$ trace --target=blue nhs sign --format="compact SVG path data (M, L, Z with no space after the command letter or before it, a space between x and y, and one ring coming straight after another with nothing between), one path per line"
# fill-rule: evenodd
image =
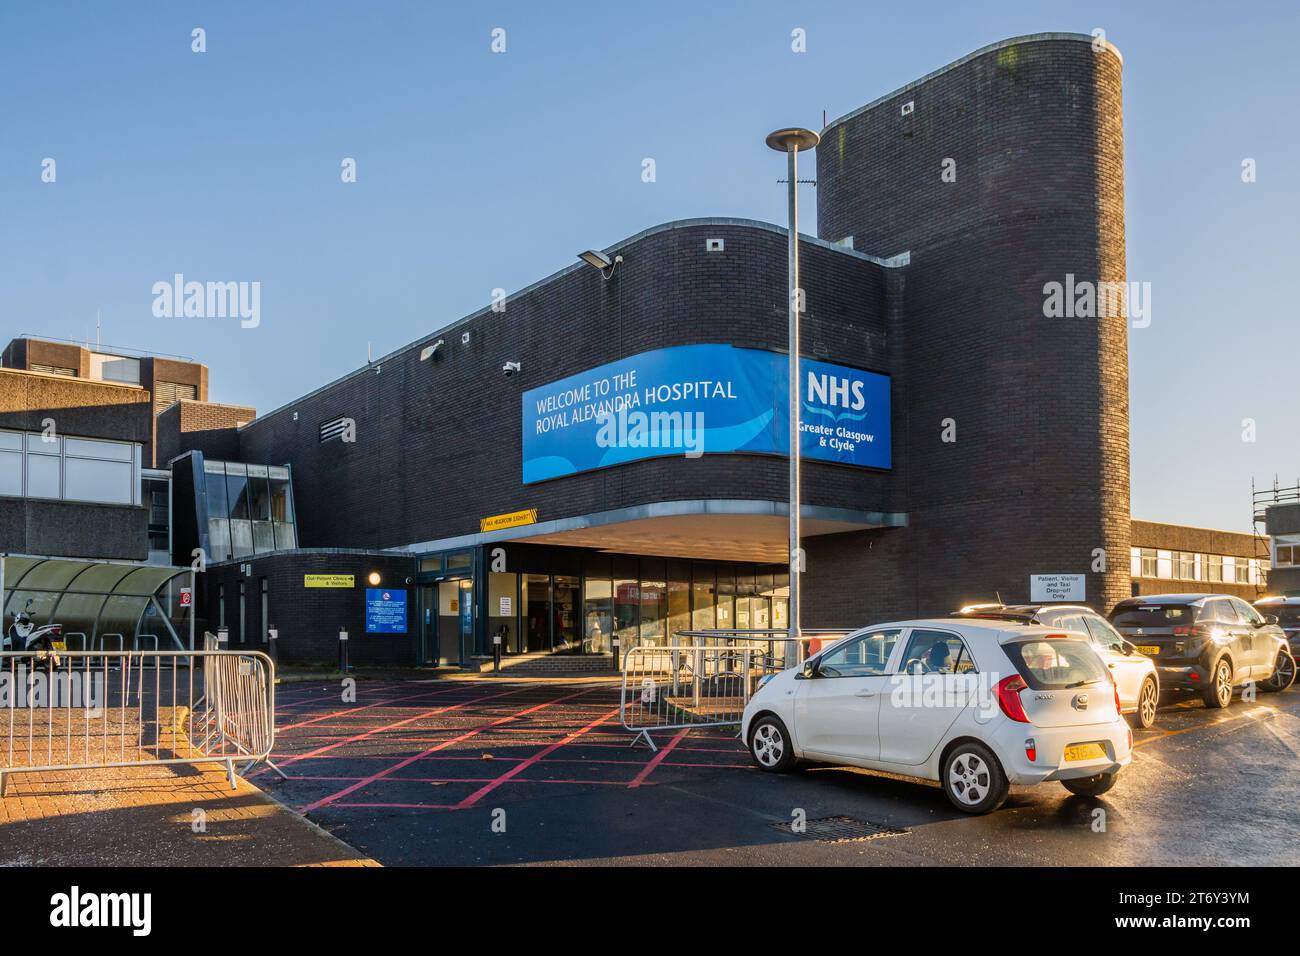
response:
M609 363L527 391L522 398L523 481L529 483L647 458L683 454L690 457L714 453L788 454L788 360L782 353L717 344L702 344L659 349ZM800 362L800 451L805 458L867 468L891 468L890 380L887 375L805 358Z

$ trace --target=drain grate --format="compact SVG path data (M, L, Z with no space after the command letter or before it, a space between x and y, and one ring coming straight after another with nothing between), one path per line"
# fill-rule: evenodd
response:
M804 832L792 831L792 824L788 822L775 822L770 825L777 829L813 840L832 843L859 842L906 834L911 831L906 828L891 827L846 816L833 816L806 820Z

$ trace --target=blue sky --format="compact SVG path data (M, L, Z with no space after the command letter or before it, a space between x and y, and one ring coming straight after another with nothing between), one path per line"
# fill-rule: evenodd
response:
M1129 279L1152 282L1153 323L1131 333L1133 509L1137 517L1246 530L1251 479L1300 479L1299 315L1291 284L1299 258L1300 60L1293 54L1300 14L1292 3L874 3L870 2L588 4L495 3L59 3L0 5L0 267L5 339L20 332L93 340L96 308L103 310L104 342L194 356L211 367L211 399L271 409L364 363L368 341L379 356L486 304L494 287L516 290L570 263L578 249L604 246L658 222L703 214L785 220L781 161L762 145L765 132L788 123L817 126L994 40L1029 32L1104 30L1124 54ZM155 319L151 286L177 272L198 278L262 282L262 325L245 331L232 321ZM340 183L342 158L357 159L358 183ZM489 52L492 28L506 29L507 53ZM190 52L193 27L207 30L207 53ZM1258 161L1258 182L1240 182L1244 157ZM39 181L44 157L57 160L57 183ZM794 27L807 31L808 53L789 50ZM642 158L656 159L657 182L641 182ZM1241 441L1244 418L1256 420L1257 441ZM816 221L806 194L804 228Z

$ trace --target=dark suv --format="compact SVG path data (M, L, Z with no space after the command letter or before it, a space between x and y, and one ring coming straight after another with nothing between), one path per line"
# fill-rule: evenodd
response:
M1166 594L1135 597L1118 602L1110 614L1111 623L1142 652L1156 661L1162 687L1197 691L1208 707L1223 708L1230 704L1234 688L1253 682L1264 691L1283 691L1294 682L1296 667L1286 636L1274 616L1266 618L1242 598L1218 594Z

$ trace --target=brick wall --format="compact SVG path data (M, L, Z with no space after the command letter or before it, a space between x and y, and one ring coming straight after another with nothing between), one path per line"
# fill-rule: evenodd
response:
M182 400L174 403L157 416L157 438L156 467L165 467L171 459L187 451L199 450L207 457L220 460L240 460L241 451L237 425L252 421L257 411L251 407Z
M1012 42L974 55L829 126L817 151L819 235L831 240L853 235L856 249L885 256L910 249L911 265L904 271L895 401L907 417L896 437L897 497L911 519L887 605L918 613L947 610L972 597L1026 600L1032 572L1087 572L1087 597L1100 607L1128 595L1129 557L1127 326L1125 319L1046 319L1043 286L1053 280L1125 280L1120 59L1110 47L1095 53L1086 37ZM956 443L941 441L944 420L955 420ZM956 182L942 180L944 159L956 160ZM1095 548L1105 551L1105 571L1092 572ZM837 541L826 555L838 563L848 545Z
M223 586L231 648L250 647L266 650L262 643L261 578L267 579L269 621L278 631L277 651L280 662L299 664L331 664L338 660L338 630L345 627L349 632L349 659L352 664L365 666L410 665L416 662L417 619L415 587L404 582L415 574L415 559L403 555L346 553L317 554L299 550L212 566L203 577L204 600L199 626L215 633L218 625L217 601L219 586ZM365 634L364 600L368 574L374 570L380 573L382 586L407 589L407 634ZM353 574L355 588L305 588L304 574ZM242 633L239 627L239 582L245 584L245 626ZM250 574L241 575L240 564L250 564Z
M1265 553L1252 534L1161 523L1133 520L1131 524L1131 547L1260 559L1262 568L1267 568L1268 560ZM1227 581L1219 582L1156 578L1137 576L1132 582L1137 594L1182 593L1208 592L1230 594L1253 600L1261 595L1260 588L1253 584L1239 584Z
M505 313L482 313L436 335L445 341L435 361L418 361L423 342L261 418L239 433L244 461L292 464L301 544L305 547L380 548L477 532L479 517L535 506L542 521L656 501L705 498L787 499L787 462L772 456L706 455L698 460L666 457L524 486L521 479L521 394L528 389L631 354L674 345L715 342L779 350L786 341L786 237L782 231L734 223L676 225L635 238L614 251L625 257L611 280L583 264L509 300ZM802 340L808 355L884 372L890 371L890 344L883 316L884 268L863 258L809 243L802 253L808 304ZM888 473L810 462L804 472L805 503L892 512L898 504ZM319 425L340 416L356 419L356 443L318 442ZM705 253L705 238L723 237L725 252ZM523 363L520 373L507 380L500 368L512 359Z

